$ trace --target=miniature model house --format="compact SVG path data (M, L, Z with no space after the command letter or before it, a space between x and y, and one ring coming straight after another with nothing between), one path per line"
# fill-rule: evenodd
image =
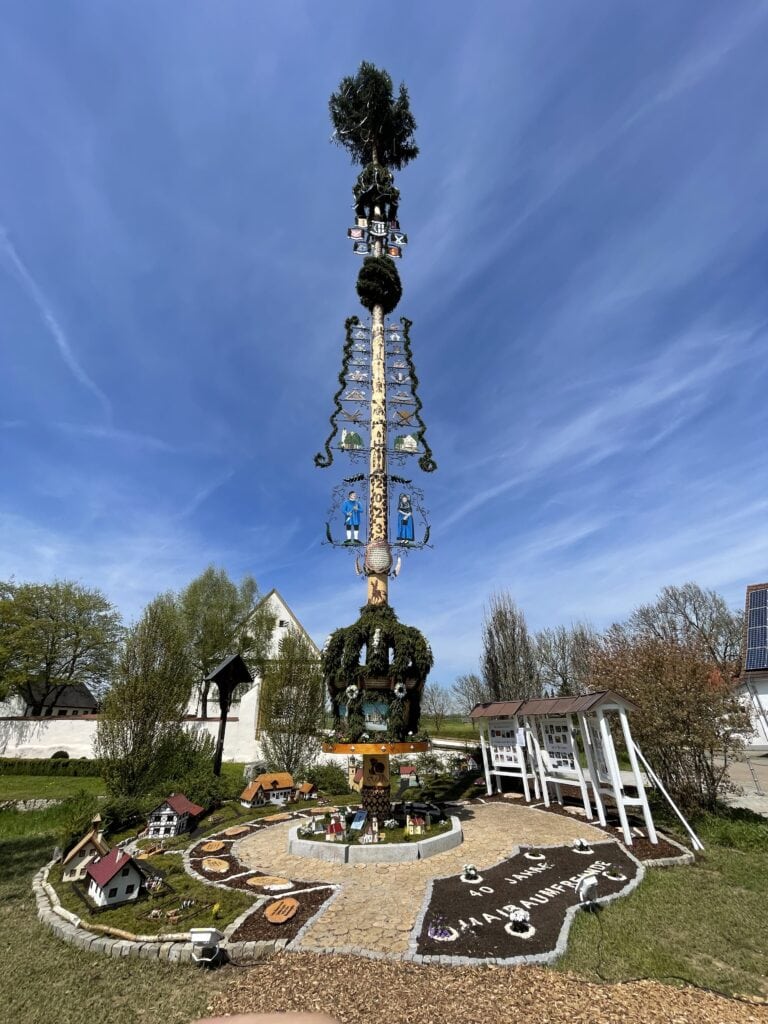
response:
M317 799L318 795L317 787L313 782L305 781L296 788L295 795L295 800L308 800Z
M258 776L251 782L241 794L240 799L242 806L250 808L268 803L282 804L291 800L294 792L294 782L290 773L285 772L281 773L265 773Z
M419 836L425 834L426 826L425 819L419 816L408 816L406 824L408 835L415 835Z
M115 847L105 856L90 862L85 870L89 882L87 892L90 899L99 907L112 906L136 899L139 894L143 876L133 859L119 847Z
M163 838L176 836L188 831L193 828L197 818L203 813L204 808L191 802L182 794L172 794L160 805L153 810L148 817L146 835L151 838Z
M335 816L326 828L326 841L333 842L343 841L344 837L344 828L339 817Z
M65 882L79 881L85 878L87 865L98 857L103 857L109 852L109 848L103 838L103 834L99 827L101 823L101 815L96 815L92 821L92 827L74 847L67 853L62 862L63 873L62 877Z
M407 781L409 787L418 787L420 783L419 780L417 770L414 765L402 765L400 769L400 777Z

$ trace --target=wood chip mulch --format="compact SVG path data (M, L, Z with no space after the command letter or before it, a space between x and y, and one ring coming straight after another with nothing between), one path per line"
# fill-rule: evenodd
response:
M679 988L648 980L607 986L536 967L451 967L423 966L404 962L376 961L348 956L286 952L242 973L231 973L232 983L216 997L208 1011L216 1014L298 1012L324 1012L341 1024L367 1024L381 1017L389 1024L510 1024L513 1020L530 1024L764 1024L768 1019L768 1007L735 1002L692 988Z
M201 859L192 858L191 862L194 869L197 873L213 882L226 882L231 876L249 870L233 857L215 858L230 865L226 871L218 872L212 872L206 869L205 865L205 858Z
M597 875L597 899L621 892L638 872L637 866L616 842L600 842L587 854L579 854L571 847L546 847L544 861L531 861L522 852L492 868L481 870L481 880L475 883L463 883L458 876L436 879L418 940L417 952L423 955L443 955L460 957L505 959L554 951L569 908L580 904L575 889L576 881L590 870ZM535 932L528 939L508 933L509 913L514 909L522 909L529 913ZM440 941L429 936L429 929L438 923L451 930L452 940ZM614 882L600 872L604 864L611 864L625 878Z
M294 896L300 904L294 917L282 924L272 924L265 917L266 904L256 909L231 936L230 942L284 939L293 939L304 924L330 898L334 890L330 887L304 894L298 893ZM276 894L276 899L280 899L280 894Z

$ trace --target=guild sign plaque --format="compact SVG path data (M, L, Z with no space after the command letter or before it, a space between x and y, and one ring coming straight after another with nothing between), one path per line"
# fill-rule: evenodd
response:
M370 234L375 237L385 237L387 234L387 227L385 221L375 220L371 220L369 227Z

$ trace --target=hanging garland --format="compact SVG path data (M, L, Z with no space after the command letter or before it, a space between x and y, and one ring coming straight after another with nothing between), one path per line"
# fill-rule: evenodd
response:
M343 729L354 741L365 730L356 713L354 728L351 717L366 692L370 699L386 702L388 706L388 739L404 740L410 732L415 733L418 729L421 695L426 678L433 663L431 648L423 634L417 628L400 623L390 605L365 605L356 623L336 630L329 638L322 656L322 667L331 702L336 728ZM388 680L389 689L365 689L368 680ZM346 723L340 713L340 705L347 705Z
M375 306L380 305L385 315L391 313L399 302L402 295L402 286L397 268L393 260L387 256L370 256L365 258L357 279L357 292L363 306L371 312Z
M314 456L314 465L319 468L329 468L333 462L333 454L331 448L331 444L338 432L338 416L343 410L340 399L347 385L346 377L353 349L353 339L352 334L353 328L360 324L360 320L356 315L346 319L345 323L346 335L343 351L342 369L338 377L339 387L333 398L335 408L329 419L330 424L332 429L324 445L325 453L319 452Z
M432 451L426 439L426 427L421 416L422 403L418 393L419 380L415 370L412 354L409 331L413 321L401 316L400 321L403 328L404 342L404 351L409 373L413 382L412 392L415 403L415 415L419 428L417 432L417 440L422 444L424 451L423 455L419 458L418 463L423 472L430 473L437 469L437 464L434 459Z
M394 177L388 168L374 163L369 163L361 171L353 188L356 213L358 217L365 217L372 216L377 206L381 212L381 216L390 221L396 221L400 194L399 190L394 184Z

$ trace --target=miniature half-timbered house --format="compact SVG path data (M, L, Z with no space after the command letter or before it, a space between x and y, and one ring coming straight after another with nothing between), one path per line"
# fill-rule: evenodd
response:
M295 787L292 774L285 772L267 773L258 775L245 789L241 794L240 801L242 806L250 808L270 803L281 804L290 801L293 797Z
M79 881L85 878L88 864L98 857L104 857L109 851L109 847L104 840L102 831L100 830L101 818L99 814L92 819L92 827L83 837L64 857L62 863L62 877L65 882Z
M193 828L197 819L203 812L204 808L191 802L184 794L173 793L166 800L152 811L148 817L146 835L151 838L169 838L185 833Z
M420 783L416 767L412 765L402 765L400 768L400 778L407 781L408 787L418 787Z
M133 859L119 847L115 847L103 857L91 861L86 868L88 883L87 895L98 907L111 906L137 899L144 876Z
M344 827L338 815L336 814L326 828L326 841L333 842L339 842L344 840Z

